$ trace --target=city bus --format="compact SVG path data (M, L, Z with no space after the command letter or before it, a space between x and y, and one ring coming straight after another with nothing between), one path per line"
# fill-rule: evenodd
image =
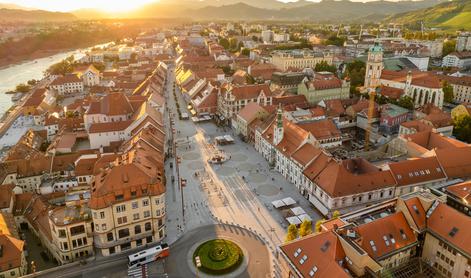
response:
M169 254L169 249L168 244L164 243L162 243L162 244L139 252L128 256L128 261L129 259L128 265L129 269L133 269L154 261L160 258L164 258L168 256Z

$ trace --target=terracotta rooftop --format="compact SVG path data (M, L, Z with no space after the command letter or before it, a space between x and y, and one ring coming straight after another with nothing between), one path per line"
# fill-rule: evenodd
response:
M426 212L419 198L420 197L413 197L406 200L404 200L404 202L414 222L419 230L420 231L426 228Z
M309 132L318 140L323 140L340 137L342 135L340 131L334 122L330 119L323 119L325 120L320 120L312 122L306 123L299 123L298 125L303 129Z
M69 83L78 83L82 82L78 77L76 74L66 74L68 75L57 77L50 85L50 86L63 85Z
M133 114L134 110L128 98L125 94L121 93L113 93L105 95L101 100L91 102L90 106L86 113L87 114L102 114L110 116L125 115Z
M241 118L245 120L247 124L249 124L256 118L261 114L266 113L266 110L261 106L255 102L249 102L244 108L240 110L239 115Z
M427 182L433 182L446 179L446 176L438 161L433 155L432 157L419 158L390 163L389 167L395 178L398 186L411 185Z
M442 88L442 85L438 77L435 73L431 72L412 71L412 85L430 88ZM406 82L409 70L395 71L387 70L383 70L381 75L381 79L404 83Z
M362 248L373 258L380 259L386 257L399 250L417 243L417 238L407 222L403 212L398 212L358 226L356 229L360 236L359 240L357 241Z
M437 158L445 172L448 178L467 178L471 177L471 147L462 147L460 148L436 149L435 151Z
M447 193L448 193L454 196L458 199L459 199L463 202L468 203L466 204L471 204L471 181L466 181L455 185L449 186L446 189Z
M341 261L344 261L345 253L337 236L332 232L329 231L318 234L312 234L307 236L284 244L280 246L280 249L289 260L293 264L303 277L330 277L334 278L347 277L351 277L341 265Z
M0 268L2 272L6 272L8 270L12 270L18 268L22 266L22 255L24 247L24 241L16 238L10 235L0 234L0 245L2 248L2 255L0 258Z
M272 96L272 92L268 84L259 84L255 85L251 85L237 86L232 87L231 91L236 100L249 99L253 99L258 97L262 91L264 92L265 96L269 97Z
M433 211L428 219L427 225L430 232L435 236L440 238L468 255L471 254L471 237L468 235L471 228L471 218L447 205L442 203L440 203Z

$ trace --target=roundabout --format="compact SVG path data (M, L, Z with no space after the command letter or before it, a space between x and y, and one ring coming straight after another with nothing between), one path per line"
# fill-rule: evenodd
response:
M196 267L201 271L208 274L217 275L224 275L232 272L240 266L244 257L242 250L237 244L229 240L221 239L213 239L203 243L197 247L193 255L193 261Z
M269 252L267 246L257 235L246 229L228 224L217 224L204 226L191 230L170 246L170 255L165 261L168 277L207 277L226 277L230 278L247 277L259 277L261 278L270 277L270 267ZM196 256L199 256L202 266L204 265L206 269L196 267L195 262ZM212 271L207 271L207 268L217 269L216 272Z

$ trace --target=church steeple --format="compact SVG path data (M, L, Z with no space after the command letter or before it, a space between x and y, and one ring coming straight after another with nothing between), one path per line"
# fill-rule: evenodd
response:
M280 104L277 110L276 123L276 124L274 127L274 132L273 143L274 145L278 145L281 141L283 138L284 131L283 124L283 113L282 109L281 104Z

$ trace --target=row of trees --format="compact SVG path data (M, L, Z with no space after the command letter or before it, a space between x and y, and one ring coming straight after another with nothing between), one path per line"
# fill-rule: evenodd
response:
M291 241L300 237L304 237L308 235L313 233L312 228L312 222L307 220L304 220L300 225L299 230L296 225L292 224L288 226L287 234L285 240L287 242ZM315 227L315 233L320 232L322 223L326 221L325 219L321 219L316 222ZM332 217L332 219L336 219L340 216L340 212L338 211L334 211Z

